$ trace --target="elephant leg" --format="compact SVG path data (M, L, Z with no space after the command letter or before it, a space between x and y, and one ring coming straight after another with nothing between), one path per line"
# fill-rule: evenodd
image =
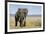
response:
M20 20L20 27L23 27L23 22L24 21Z
M16 27L17 25L17 19L15 25Z
M26 19L24 19L24 26L26 26Z
M24 26L26 26L26 21L24 21Z
M20 27L22 27L22 21L20 19Z
M15 26L17 26L17 22L18 20L15 16Z

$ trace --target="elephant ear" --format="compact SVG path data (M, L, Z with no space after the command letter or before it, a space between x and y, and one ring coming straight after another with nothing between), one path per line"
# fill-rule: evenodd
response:
M24 14L26 14L27 16L28 10L26 9L24 9Z

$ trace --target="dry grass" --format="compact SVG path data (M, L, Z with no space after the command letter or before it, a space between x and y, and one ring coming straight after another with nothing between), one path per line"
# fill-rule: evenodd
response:
M33 17L29 16L31 17L27 16L26 19L26 25L27 26L21 28L36 28L42 27L41 26L41 17ZM11 25L9 25L11 29L15 29L16 28L15 25L15 20L14 16L12 16L11 15L10 20L9 24ZM18 29L22 27L18 26L20 25L18 21L18 24L17 29Z

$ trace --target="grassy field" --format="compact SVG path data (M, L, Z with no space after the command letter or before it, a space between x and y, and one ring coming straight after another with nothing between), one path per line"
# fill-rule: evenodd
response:
M27 16L26 19L26 26L24 27L21 28L39 28L41 27L41 17L39 16ZM14 16L10 16L10 20L9 25L10 23L9 27L10 25L10 29L18 29L22 27L19 26L21 24L18 22L18 26L16 27L15 26L15 17Z

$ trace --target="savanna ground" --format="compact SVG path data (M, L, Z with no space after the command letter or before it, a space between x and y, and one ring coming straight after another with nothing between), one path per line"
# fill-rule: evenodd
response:
M41 17L39 16L27 16L26 19L26 26L25 27L21 27L18 25L20 25L19 21L16 28L15 25L15 17L14 16L10 16L10 20L9 25L10 23L9 27L10 25L10 29L15 29L26 28L40 28L41 26Z

